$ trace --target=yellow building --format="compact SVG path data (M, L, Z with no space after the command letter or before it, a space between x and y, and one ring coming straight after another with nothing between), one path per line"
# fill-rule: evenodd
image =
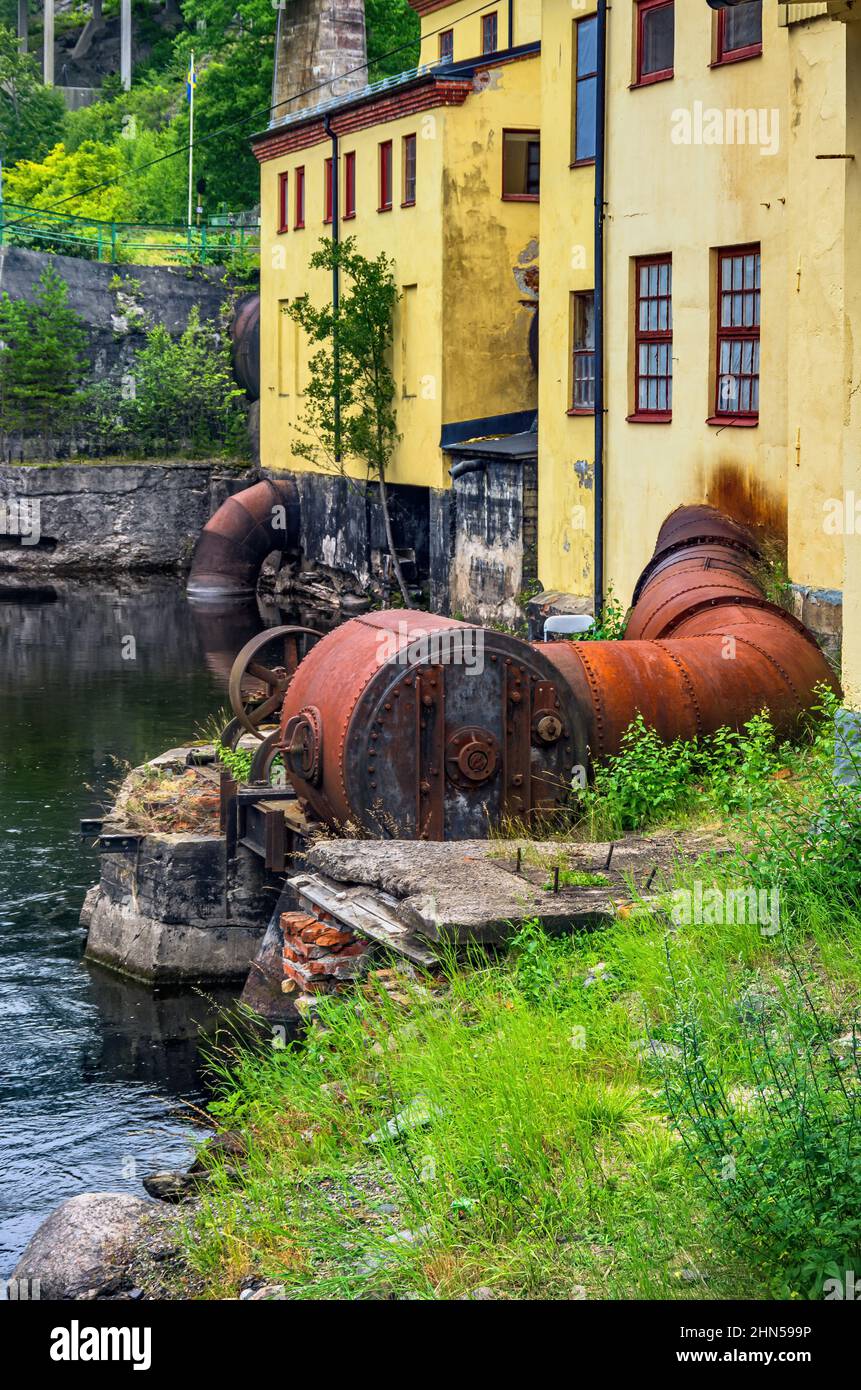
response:
M839 647L841 603L845 592L845 678L857 703L861 686L861 512L858 432L859 337L861 333L861 243L856 233L861 161L859 26L848 3L788 4L775 0L744 0L716 12L703 0L625 0L607 7L603 302L605 319L605 579L623 599L629 595L663 518L680 503L708 502L726 509L783 545L797 610L833 648ZM543 190L539 442L539 573L545 587L589 600L593 592L594 416L588 417L590 291L596 286L585 182L592 172L576 160L572 133L593 104L578 51L593 3L571 10L548 3L544 6L542 73Z
M261 465L268 470L305 470L309 466L295 454L296 429L302 418L308 352L302 331L284 311L292 298L306 290L320 299L332 292L326 272L308 272L309 259L323 236L355 237L359 251L371 258L383 252L393 261L400 297L393 331L399 443L389 474L392 483L441 490L449 485L445 446L470 438L525 429L534 418L538 393L527 346L537 295L538 186L540 153L540 6L537 0L491 3L480 14L469 0L410 0L422 18L422 67L279 119L253 141L261 167Z

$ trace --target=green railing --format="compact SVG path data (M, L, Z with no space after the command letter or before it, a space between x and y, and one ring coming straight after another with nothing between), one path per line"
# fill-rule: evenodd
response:
M3 202L0 206L0 245L9 244L112 263L156 264L174 261L199 264L219 264L232 260L258 257L260 248L259 226L237 222L231 226L229 218L222 216L192 227L181 224L150 224L101 221Z

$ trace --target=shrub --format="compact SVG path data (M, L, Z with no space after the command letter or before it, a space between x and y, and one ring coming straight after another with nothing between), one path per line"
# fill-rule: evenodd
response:
M774 1296L819 1295L827 1278L843 1279L845 1271L861 1268L861 1066L857 1024L846 1047L836 1048L797 967L795 978L773 1018L763 1014L753 1020L741 1010L742 1047L727 1059L727 1030L709 1037L703 1031L696 1004L673 986L676 1009L675 1040L682 1056L664 1072L668 1110L708 1195L715 1226L731 1222L751 1256L768 1268Z

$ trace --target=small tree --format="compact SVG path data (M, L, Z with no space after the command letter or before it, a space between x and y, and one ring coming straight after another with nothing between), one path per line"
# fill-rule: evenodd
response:
M397 555L387 494L387 469L398 438L395 405L395 384L391 366L393 312L399 297L390 262L383 253L371 261L357 251L354 237L339 243L324 239L311 257L310 268L339 273L343 282L337 311L331 302L316 308L307 293L293 301L286 310L317 347L310 360L300 440L295 451L317 467L347 477L346 461L360 461L378 485L387 543L393 569L405 606L413 606Z
M120 439L136 441L143 451L149 453L186 448L198 454L224 449L235 451L241 447L245 426L245 414L239 403L243 393L232 377L228 344L210 321L200 322L198 307L193 306L183 335L175 342L161 323L148 328L146 346L138 353L118 404Z
M83 354L86 338L83 322L67 304L68 292L66 284L49 266L40 277L39 288L32 300L11 300L5 292L0 298L0 430L5 435L14 432L40 435L44 454L48 455L48 438L60 432L64 425L71 434L80 401L80 386L86 369Z

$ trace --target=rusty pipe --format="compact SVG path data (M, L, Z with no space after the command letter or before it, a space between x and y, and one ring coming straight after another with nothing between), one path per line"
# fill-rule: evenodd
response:
M375 835L435 839L480 838L495 821L527 818L565 803L574 771L618 751L625 731L639 712L665 742L701 737L726 725L738 727L767 707L778 736L788 736L814 702L817 684L839 687L822 653L801 622L766 600L757 577L758 549L749 532L710 507L690 507L674 512L661 529L654 555L641 576L624 641L533 643L428 614L381 613L354 619L321 640L300 665L283 701L281 739L287 773L298 795L321 820L337 828L361 827Z
M662 526L654 553L639 579L623 642L555 643L544 650L577 696L592 760L618 752L623 734L637 713L666 740L704 736L725 725L738 728L763 709L768 709L777 735L784 738L796 731L800 719L816 702L815 688L822 683L839 692L838 682L812 635L795 617L765 599L756 571L761 556L753 537L739 524L709 506L678 508Z
M263 480L227 499L204 527L195 548L187 587L190 595L202 597L248 594L254 592L263 560L273 551L294 551L298 548L300 519L298 490L295 479Z
M231 346L231 366L237 382L244 388L249 401L257 401L260 395L260 292L253 292L238 298L230 328Z

